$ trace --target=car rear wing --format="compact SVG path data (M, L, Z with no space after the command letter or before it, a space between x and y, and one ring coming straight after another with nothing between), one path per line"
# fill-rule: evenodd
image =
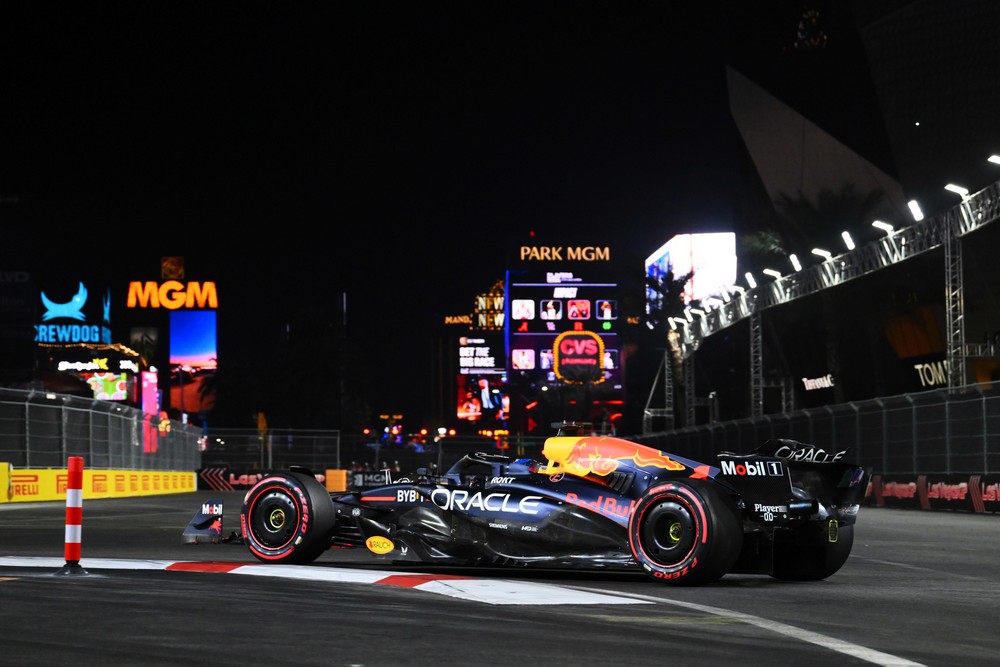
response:
M849 448L828 450L811 444L789 439L770 439L754 450L755 454L778 457L787 461L791 477L792 486L802 490L809 496L818 500L826 509L828 513L845 523L852 523L867 492L872 471L870 467L866 468L851 460Z
M823 517L832 516L843 524L852 524L866 492L871 470L846 461L848 450L828 451L810 444L787 439L771 439L747 455L719 453L720 472L717 478L731 485L743 498L747 514L753 519L763 524L780 524L819 513Z

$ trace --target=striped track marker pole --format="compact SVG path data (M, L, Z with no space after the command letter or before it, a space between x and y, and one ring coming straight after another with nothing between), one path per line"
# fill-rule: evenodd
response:
M66 495L65 533L65 555L66 563L57 574L62 575L85 575L89 574L80 565L82 524L82 498L83 458L78 456L68 457L68 481Z

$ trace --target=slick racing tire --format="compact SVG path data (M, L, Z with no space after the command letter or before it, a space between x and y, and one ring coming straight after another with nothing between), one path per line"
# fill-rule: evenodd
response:
M815 581L825 579L838 571L844 564L848 558L852 549L854 536L854 525L841 526L832 532L827 522L808 524L790 531L777 531L774 536L772 577L783 580L794 581Z
M311 474L295 471L267 476L250 489L243 502L241 513L241 528L244 541L253 556L264 562L291 564L309 564L331 546L331 535L335 525L335 513L329 493Z
M667 584L685 586L701 585L719 579L734 565L741 551L743 538L742 523L733 502L710 483L699 480L665 482L651 487L637 503L629 521L628 532L631 551L635 559L652 578Z

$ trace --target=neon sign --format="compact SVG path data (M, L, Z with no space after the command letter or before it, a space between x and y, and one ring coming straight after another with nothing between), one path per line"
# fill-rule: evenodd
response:
M218 301L215 282L190 282L185 285L177 280L168 280L159 285L154 281L134 281L129 284L127 303L127 308L158 308L162 307L171 310L175 310L183 308L218 308Z

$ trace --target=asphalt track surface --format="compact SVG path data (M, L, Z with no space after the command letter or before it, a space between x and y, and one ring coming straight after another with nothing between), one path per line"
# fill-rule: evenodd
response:
M0 504L0 665L68 665L290 664L347 667L471 665L569 666L646 665L912 665L977 667L1000 666L1000 516L862 508L851 557L841 571L823 582L782 582L765 576L731 575L703 588L661 586L642 575L454 569L403 569L365 563L364 553L330 550L312 565L289 567L259 564L238 542L185 544L182 533L202 501L223 497L225 536L237 530L242 493L200 492L135 499L84 500L80 571L65 568L65 505L58 503Z

